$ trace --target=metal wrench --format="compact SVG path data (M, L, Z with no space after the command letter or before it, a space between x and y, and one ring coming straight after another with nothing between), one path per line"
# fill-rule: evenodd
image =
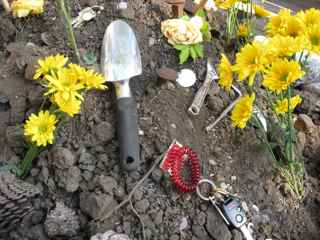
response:
M209 58L208 57L207 64L207 72L205 81L203 83L197 92L191 105L188 110L189 113L193 115L198 115L206 97L211 86L213 81L218 79L218 76L214 68L212 60Z

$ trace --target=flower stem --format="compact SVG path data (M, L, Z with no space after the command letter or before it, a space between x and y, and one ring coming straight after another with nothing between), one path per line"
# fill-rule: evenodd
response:
M73 49L75 53L78 64L82 63L81 62L80 55L77 45L76 41L72 27L71 22L71 18L66 6L64 0L57 0L59 5L61 14L63 18L65 27L70 41Z
M19 178L20 177L25 177L31 168L33 159L37 157L39 154L41 150L40 148L33 144L29 147L29 148L19 168L20 168Z

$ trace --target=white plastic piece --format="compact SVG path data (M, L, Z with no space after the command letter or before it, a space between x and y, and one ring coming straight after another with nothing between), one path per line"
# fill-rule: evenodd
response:
M194 85L196 81L196 76L194 72L192 70L188 69L182 69L178 74L178 78L176 80L179 85L183 87L190 87Z

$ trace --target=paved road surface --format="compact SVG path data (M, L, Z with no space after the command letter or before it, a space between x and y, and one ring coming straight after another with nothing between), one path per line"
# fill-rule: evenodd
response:
M320 1L318 0L268 0L264 2L268 8L269 6L271 11L272 10L276 12L278 12L279 11L275 9L279 9L278 7L272 6L273 5L268 3L270 2L276 5L279 5L290 9L296 12L296 11L311 8L319 8L320 10Z

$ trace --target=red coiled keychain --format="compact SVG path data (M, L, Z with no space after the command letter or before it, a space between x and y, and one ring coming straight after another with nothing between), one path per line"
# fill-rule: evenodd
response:
M175 184L180 191L185 192L191 192L195 191L197 185L200 179L200 168L199 161L196 154L192 150L190 147L180 145L178 142L174 141L169 148L167 152L161 165L162 170L170 172L171 179ZM191 169L191 181L188 182L183 179L182 175L182 171L187 163Z

